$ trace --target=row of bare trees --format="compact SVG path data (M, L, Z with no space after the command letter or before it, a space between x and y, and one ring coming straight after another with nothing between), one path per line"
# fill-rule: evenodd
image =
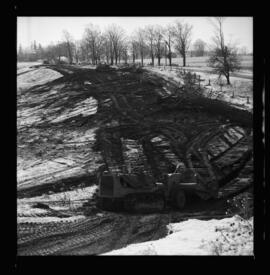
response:
M136 31L132 38L132 43L133 63L135 58L136 47L137 47L141 60L141 64L143 65L145 56L149 56L151 59L151 64L154 65L155 63L155 58L157 58L158 65L160 66L161 58L163 57L165 58L165 62L167 65L167 58L169 61L169 65L172 66L173 48L183 59L183 66L186 66L186 57L188 50L190 46L192 26L187 23L177 22L173 25L169 25L165 27L162 27L158 25L149 25L144 28L141 28Z
M67 30L63 31L63 37L62 41L44 48L43 52L43 56L39 55L38 57L56 61L60 61L61 56L66 56L71 63L82 61L90 62L95 65L103 61L112 65L117 64L123 59L126 63L131 57L133 64L139 57L143 66L145 58L150 57L153 66L156 58L159 66L161 62L161 58L165 57L165 62L169 61L169 65L172 65L172 57L175 50L183 59L183 66L186 66L186 56L190 46L192 26L187 23L177 22L174 24L163 27L156 25L149 25L144 28L137 29L132 35L128 37L125 32L120 26L114 25L109 26L103 33L98 26L90 24L85 28L83 36L80 41L75 41Z
M172 58L175 52L183 58L183 66L186 66L186 59L191 43L192 27L190 24L177 21L164 27L157 25L149 25L143 28L137 29L131 36L127 36L123 28L114 24L108 27L105 31L101 32L98 26L90 24L85 28L83 36L81 40L75 41L68 31L63 31L63 37L62 41L44 48L39 43L38 47L34 41L29 56L19 46L18 57L19 62L30 57L33 59L37 58L42 59L46 58L50 61L61 62L64 56L70 64L77 63L85 61L94 65L103 62L113 65L120 63L121 60L128 64L130 56L133 63L139 58L143 67L145 58L150 57L151 61L150 65L155 65L155 59L157 59L157 64L161 66L161 58L165 58L165 65L169 59L169 65L172 66ZM240 61L235 47L225 42L223 30L224 17L217 17L212 23L215 29L214 46L207 64L213 68L215 73L226 78L228 84L230 84L230 74L235 71L240 69ZM206 45L203 40L198 39L193 45L193 52L195 48L196 57L204 54Z

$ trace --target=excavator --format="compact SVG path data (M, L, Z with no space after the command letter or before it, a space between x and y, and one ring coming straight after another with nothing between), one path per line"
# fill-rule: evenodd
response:
M181 169L171 174L164 175L162 182L157 182L153 176L145 171L137 173L116 173L104 170L98 174L98 183L99 187L97 196L98 200L98 207L104 210L112 211L123 210L130 212L143 212L162 211L169 205L181 211L186 205L187 199L190 195L195 194L204 199L207 199L213 196L199 182L197 179L197 175L190 169Z

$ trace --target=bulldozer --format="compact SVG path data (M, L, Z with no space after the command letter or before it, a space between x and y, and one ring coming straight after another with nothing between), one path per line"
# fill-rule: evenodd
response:
M137 173L116 173L108 171L103 171L98 177L98 183L99 187L97 196L98 200L98 207L104 210L112 211L123 210L130 212L149 212L162 211L169 205L179 210L181 210L185 208L188 196L195 194L205 199L210 197L209 192L205 190L198 181L194 172L190 169L184 169L184 170L169 174L164 175L162 182L156 182L155 178L152 175L145 172Z

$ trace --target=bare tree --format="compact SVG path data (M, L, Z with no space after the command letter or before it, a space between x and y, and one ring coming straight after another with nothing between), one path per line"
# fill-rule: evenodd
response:
M64 30L63 33L64 38L66 45L69 61L70 64L74 63L73 62L73 50L72 43L73 39L70 33L66 30Z
M150 51L151 60L153 61L151 63L154 67L154 55L155 53L154 48L155 32L155 27L151 25L147 25L149 26L146 26L145 30L146 40L147 40Z
M56 62L54 63L58 62L59 58L59 48L58 46L51 43L52 44L48 45L45 51L44 56L49 62ZM66 45L64 42L65 48L65 52L66 50Z
M100 35L97 40L96 47L96 62L99 63L101 62L101 58L104 53L104 42L103 37L104 36Z
M38 58L41 59L42 59L43 53L43 49L41 44L39 42L38 49Z
M107 29L107 34L110 42L111 54L113 53L115 60L115 64L117 64L119 56L119 52L121 45L122 40L124 36L124 31L121 27L114 24ZM112 58L112 62L113 64L113 60Z
M206 43L202 40L201 39L197 39L194 43L193 45L193 49L195 54L195 56L204 56Z
M80 44L80 56L83 61L87 61L88 63L89 59L89 55L88 52L89 54L88 43L84 40L86 39L82 39L81 43Z
M57 61L59 64L61 61L61 57L64 56L65 56L66 52L66 42L58 42L52 49L57 57L58 60Z
M110 63L111 53L112 55L113 56L113 49L111 41L110 41L108 36L107 34L103 34L102 38L103 42L102 47L103 47L103 51L106 61L107 65L108 64ZM111 62L111 66L113 63L113 57L112 56Z
M169 57L169 64L171 67L172 63L172 47L173 41L174 29L172 25L168 25L164 30L163 38L165 42L165 58ZM167 49L168 46L168 55L166 50Z
M162 27L160 26L156 26L155 30L154 31L154 36L155 50L155 54L158 59L158 66L160 66L160 62L162 54L162 47L163 31L164 31Z
M137 57L138 53L138 51L139 47L138 42L136 38L137 37L131 37L130 42L130 48L132 57L132 61L134 64Z
M74 43L74 55L76 63L80 62L79 61L79 53L80 45L80 41L76 40Z
M115 64L114 63L114 49L112 40L109 34L108 33L108 38L109 52L110 57L111 61L111 65Z
M145 41L145 31L141 28L140 27L137 31L136 35L137 39L138 49L140 54L141 60L141 64L143 67L143 63L144 57L146 53L146 46L147 48Z
M112 35L110 30L106 30L105 35L104 33L105 38L106 52L107 62L109 58L110 60L110 65L113 65L114 63L114 47L113 42Z
M129 46L128 42L128 38L126 38L126 39L122 41L121 45L121 49L119 57L119 62L120 60L120 56L122 57L126 65L128 62L128 56L129 58L128 50L128 46Z
M120 44L119 61L119 63L121 58L123 59L126 64L128 61L129 53L128 55L129 41L129 37L125 36L122 40Z
M95 65L97 64L100 54L99 49L100 51L101 37L101 33L98 26L92 25L94 24L89 24L86 28L85 30L84 37L85 40L91 53L92 64Z
M175 46L176 49L182 57L183 59L183 65L185 68L186 64L186 55L190 45L191 39L192 26L187 23L177 22L175 24L174 33L176 45Z
M224 37L223 25L225 18L223 17L216 17L214 22L212 22L215 28L215 35L213 38L215 45L211 55L208 61L209 66L213 68L215 73L219 74L219 79L222 75L226 78L228 86L230 83L230 73L236 71L240 69L240 62L239 58L237 54L237 50L234 46L226 45Z

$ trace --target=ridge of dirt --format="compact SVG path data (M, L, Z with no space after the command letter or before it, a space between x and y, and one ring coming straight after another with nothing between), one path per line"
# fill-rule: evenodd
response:
M65 65L67 66L36 66L32 74L42 68L60 73L62 77L17 92L17 128L18 134L17 143L18 199L54 193L63 193L67 191L94 185L97 183L96 175L100 167L104 166L111 171L124 173L128 171L139 172L143 171L153 175L157 181L162 181L164 174L172 173L179 163L196 172L198 181L202 189L201 197L210 196L220 196L219 207L214 213L198 211L197 216L203 218L211 216L225 217L224 199L234 193L252 186L252 114L244 110L240 110L221 101L203 97L198 87L187 86L164 79L148 71L134 68L127 68L102 71ZM71 222L54 222L50 224L18 224L18 254L23 255L73 255L98 254L123 247L127 244L155 239L166 235L166 224L173 219L182 220L190 217L191 213L162 213L151 215L137 215L113 214L97 210L94 205L94 199L90 198L88 215L82 208L60 212L72 216L84 215L88 217Z

